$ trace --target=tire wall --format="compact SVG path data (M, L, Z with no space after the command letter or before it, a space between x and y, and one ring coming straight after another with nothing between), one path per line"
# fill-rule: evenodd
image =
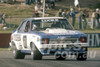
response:
M9 47L10 37L11 33L1 33L0 36L0 48L5 48Z

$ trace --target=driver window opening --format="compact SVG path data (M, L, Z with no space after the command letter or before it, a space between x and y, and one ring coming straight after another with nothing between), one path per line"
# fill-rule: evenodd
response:
M30 32L30 22L29 20L26 24L25 31L26 32Z

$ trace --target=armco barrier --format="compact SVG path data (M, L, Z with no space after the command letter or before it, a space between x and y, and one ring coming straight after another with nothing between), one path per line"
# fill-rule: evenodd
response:
M87 42L88 42L90 47L100 47L100 33L86 33L87 35ZM1 34L0 35L0 48L4 48L9 47L10 37L11 33L3 33Z

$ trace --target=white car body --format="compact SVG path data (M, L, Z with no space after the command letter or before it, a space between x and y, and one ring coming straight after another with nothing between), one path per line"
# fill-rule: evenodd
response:
M31 43L34 43L35 45L42 55L55 55L53 54L51 54L50 51L54 51L54 54L57 51L58 51L57 49L56 51L55 49L59 48L59 50L60 51L63 47L64 49L64 51L70 51L71 48L68 48L66 47L70 45L72 47L79 47L79 48L83 47L87 48L88 47L88 43L85 42L83 43L79 41L79 38L84 37L86 38L86 35L85 34L75 30L73 28L69 22L67 23L71 26L69 27L72 27L72 30L68 30L61 28L47 28L44 30L39 30L39 32L37 31L32 31L30 30L29 32L25 32L26 27L25 27L29 21L30 23L32 22L34 23L35 21L33 20L39 21L37 20L41 20L42 27L43 26L42 22L48 22L50 24L51 24L50 22L58 22L59 20L60 19L66 21L67 19L60 17L47 17L43 18L33 18L25 19L22 23L18 28L17 30L12 33L11 38L10 46L13 47L15 44L18 51L19 49L22 53L26 53L30 54L31 52ZM32 28L30 24L28 25L31 29ZM75 40L75 42L73 43L70 41ZM81 50L79 49L73 48L75 49L73 50ZM49 40L49 43L45 43L45 41L48 42ZM26 24L26 25L23 24L27 23ZM43 44L42 42L43 40ZM84 50L86 50L85 48Z

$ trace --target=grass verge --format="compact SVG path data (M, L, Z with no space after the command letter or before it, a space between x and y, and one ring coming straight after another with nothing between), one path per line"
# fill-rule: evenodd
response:
M88 50L100 50L100 47L91 47L93 48L88 48ZM0 48L0 51L10 51L12 49L8 48Z
M0 51L8 51L10 49L8 48L0 48Z

